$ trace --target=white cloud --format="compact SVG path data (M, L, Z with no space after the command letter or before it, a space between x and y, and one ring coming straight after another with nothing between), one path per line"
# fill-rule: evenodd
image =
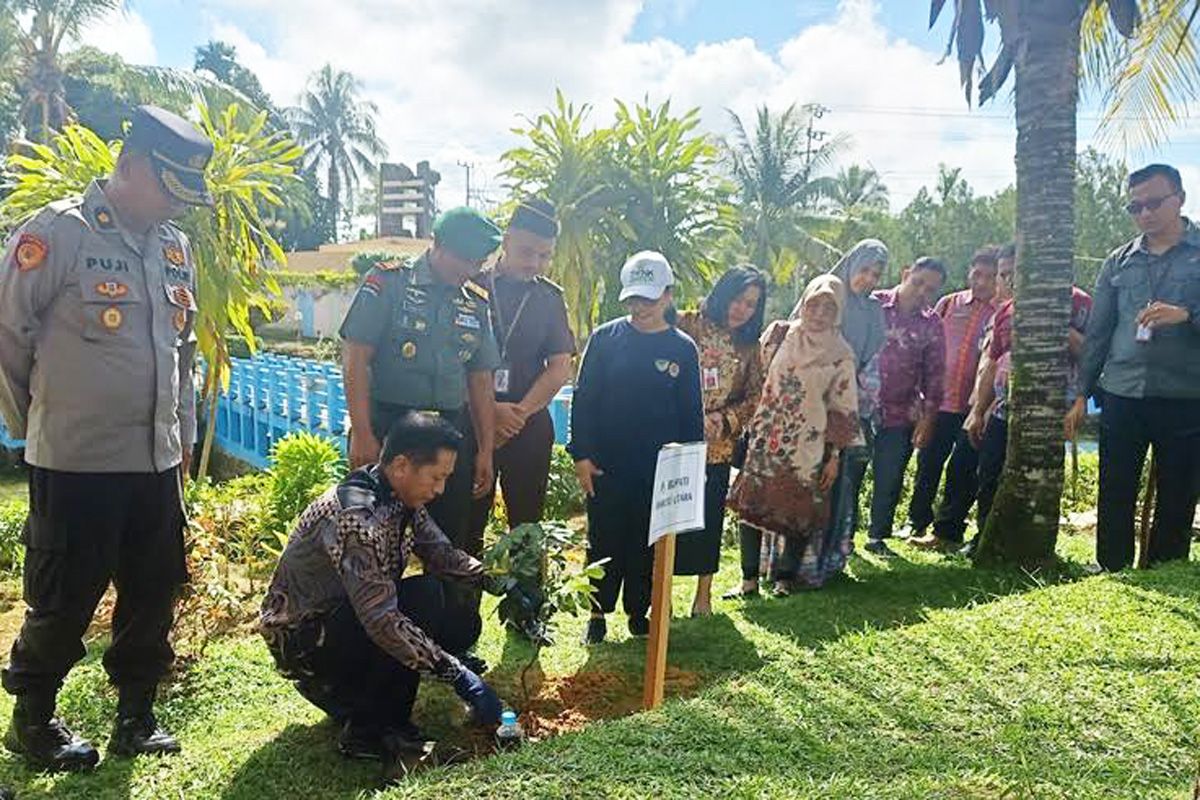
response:
M833 20L804 27L772 54L743 37L688 48L662 37L635 43L630 36L643 4L640 0L448 0L343 0L334 14L326 0L210 0L210 34L233 44L279 104L293 104L308 75L327 62L361 77L365 95L380 106L379 126L393 159L410 163L427 158L444 176L437 195L443 208L462 201L465 176L457 161L474 162L473 182L500 200L498 155L517 141L509 129L551 105L555 88L562 88L569 100L594 104L593 119L602 124L612 116L612 100L672 99L675 109L700 106L706 129L721 135L728 131L727 107L747 117L763 102L778 110L794 103L821 102L832 109L820 122L824 130L849 133L854 141L841 163L870 163L884 175L896 206L907 202L920 186L933 183L939 162L962 168L964 176L980 193L998 189L1013 181L1014 129L1005 99L981 110L967 109L954 66L939 63L941 40L914 44L890 34L878 19L878 0L842 0ZM655 0L664 17L687 12L688 0ZM1200 200L1200 170L1189 167L1190 182ZM255 24L233 25L232 18L250 12Z
M92 46L104 51L119 54L128 64L155 65L158 60L151 29L142 17L132 10L119 10L111 13L103 19L87 27L82 34L80 44Z

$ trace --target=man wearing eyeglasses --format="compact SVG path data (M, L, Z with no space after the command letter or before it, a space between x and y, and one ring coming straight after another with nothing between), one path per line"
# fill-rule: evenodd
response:
M1143 463L1148 447L1153 447L1156 461L1158 505L1148 547L1149 563L1187 558L1200 480L1200 229L1180 213L1186 198L1178 170L1167 165L1152 164L1129 175L1130 201L1126 208L1142 234L1109 256L1098 275L1079 377L1079 393L1065 420L1066 435L1072 438L1084 414L1087 396L1102 395L1097 543L1097 560L1102 568L1111 572L1131 565L1134 555L1134 514Z

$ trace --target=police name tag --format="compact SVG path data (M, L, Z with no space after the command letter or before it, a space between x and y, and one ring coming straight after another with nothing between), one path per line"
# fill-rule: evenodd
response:
M509 392L510 383L510 370L507 368L499 368L494 373L494 389L496 393L501 394Z
M474 315L462 313L456 315L455 324L459 326L477 330L480 329L480 322Z

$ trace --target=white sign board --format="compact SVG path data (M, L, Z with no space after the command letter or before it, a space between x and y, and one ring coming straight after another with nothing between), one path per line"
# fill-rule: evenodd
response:
M704 529L704 510L706 463L706 443L667 444L658 453L652 504L648 544L652 545L665 535L686 533Z

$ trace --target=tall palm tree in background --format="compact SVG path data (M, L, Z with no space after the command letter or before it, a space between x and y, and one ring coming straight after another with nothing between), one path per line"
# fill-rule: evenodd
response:
M826 246L812 233L820 224L815 218L821 201L831 193L833 180L821 174L848 143L848 137L841 135L816 145L810 135L815 106L793 106L775 115L764 105L757 110L754 131L750 134L736 112L728 111L734 134L724 147L728 168L737 185L743 217L743 239L754 263L766 268L781 261L794 265L796 258L780 259L785 250L813 256L824 261Z
M1054 557L1063 479L1064 452L1061 429L1067 374L1065 335L1068 326L1073 269L1074 199L1077 139L1076 118L1082 60L1095 67L1109 67L1107 75L1093 69L1089 74L1111 86L1109 122L1132 110L1170 118L1171 90L1194 96L1200 74L1193 25L1199 0L986 0L955 0L949 52L956 49L963 86L970 102L977 68L982 65L986 20L999 24L1001 42L995 62L979 82L980 104L992 98L1015 71L1018 270L1008 452L1004 476L977 555L978 561L1041 564ZM939 18L946 0L931 0L930 26ZM1088 55L1081 60L1081 40Z
M889 191L876 170L869 166L852 165L841 169L829 184L827 202L828 208L833 215L846 219L854 219L860 217L864 211L886 211L889 206Z
M66 101L64 82L65 69L62 62L63 47L66 42L77 39L88 25L123 7L123 0L5 0L0 6L0 11L17 32L21 63L18 83L23 99L21 115L27 135L38 141L47 142L54 131L60 130L72 117L72 111Z
M361 177L375 173L377 161L386 157L386 147L376 131L375 117L378 113L377 105L360 97L361 82L350 73L336 70L328 63L311 77L309 86L301 98L299 106L287 109L285 114L305 152L305 168L325 171L326 189L333 219L341 221L343 199L352 197Z

